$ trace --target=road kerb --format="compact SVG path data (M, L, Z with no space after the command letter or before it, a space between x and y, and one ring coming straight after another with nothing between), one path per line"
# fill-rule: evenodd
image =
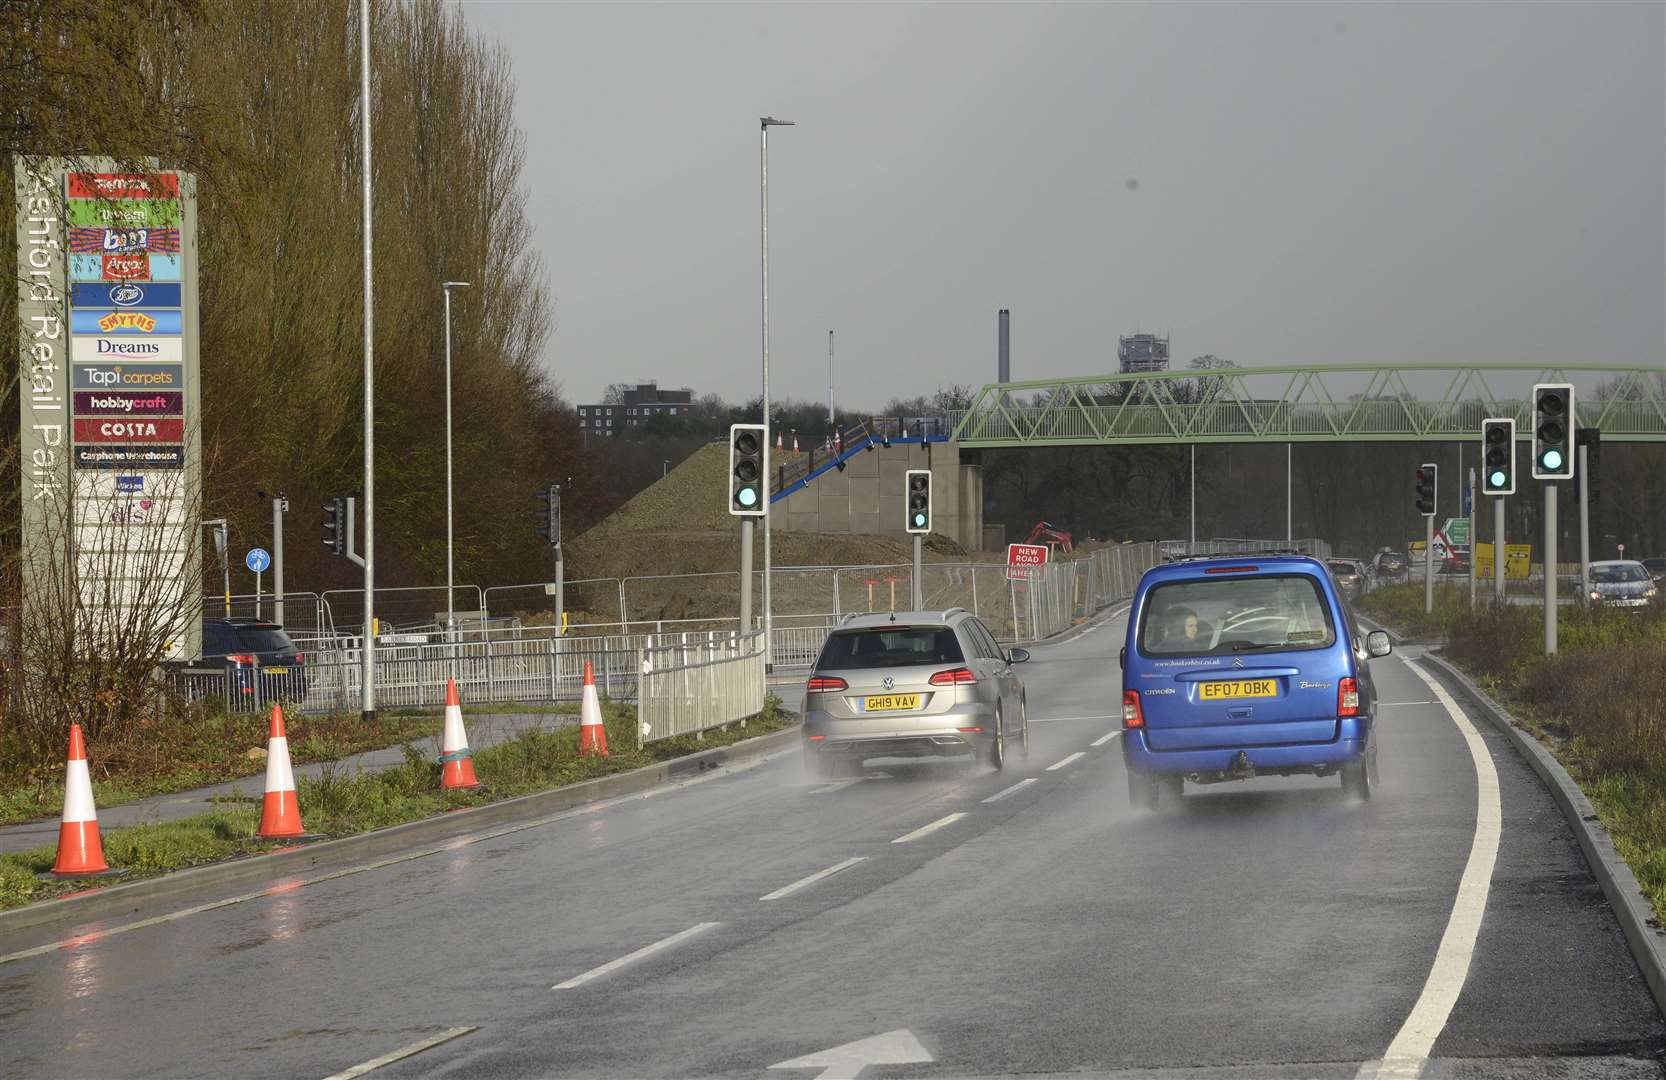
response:
M1630 867L1616 851L1611 838L1587 797L1550 751L1517 724L1508 712L1458 669L1443 658L1428 653L1422 659L1445 680L1449 680L1492 726L1505 735L1547 787L1571 828L1590 868L1609 902L1660 1012L1666 1017L1666 932L1655 925L1653 910Z
M342 860L370 857L465 834L500 823L537 818L598 801L639 793L731 763L741 762L795 748L801 736L797 723L780 731L617 774L326 841L187 869L0 912L0 938L19 930L61 922L81 922L134 912L142 904L206 888L218 888L249 881L299 874Z

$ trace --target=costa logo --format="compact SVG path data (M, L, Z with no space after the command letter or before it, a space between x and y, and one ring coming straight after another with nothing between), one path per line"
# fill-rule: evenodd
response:
M74 435L77 443L177 443L183 439L183 419L126 420L75 419L74 424Z

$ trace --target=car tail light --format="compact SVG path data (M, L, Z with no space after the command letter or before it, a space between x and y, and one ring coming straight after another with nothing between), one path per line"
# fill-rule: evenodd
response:
M1248 565L1243 566L1213 567L1204 569L1206 574L1220 574L1250 572L1254 572L1258 570L1259 566Z
M304 653L296 652L294 659L294 663L301 664L304 662Z
M808 741L823 741L827 736L820 734L816 734L814 735L808 735Z
M982 733L984 729L980 726L973 726L969 727L961 727L957 728L958 731L964 733Z
M1144 728L1143 714L1138 691L1134 690L1125 690L1123 697L1123 720L1125 728Z
M1357 681L1353 678L1347 677L1340 680L1338 686L1338 716L1343 717L1350 717L1359 715L1359 706L1360 700Z
M843 678L817 675L811 677L806 683L806 692L822 692L841 691L848 688L847 682Z
M970 668L962 667L934 673L929 680L930 685L943 686L962 684L974 684L977 680L975 673Z
M226 659L236 664L251 666L255 664L255 657L251 654L228 654Z

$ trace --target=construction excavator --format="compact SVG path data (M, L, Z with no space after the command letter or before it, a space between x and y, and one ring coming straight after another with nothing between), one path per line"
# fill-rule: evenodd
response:
M1024 543L1033 544L1044 540L1049 548L1049 556L1053 555L1056 549L1061 548L1066 555L1073 551L1072 534L1059 529L1043 519L1032 528Z

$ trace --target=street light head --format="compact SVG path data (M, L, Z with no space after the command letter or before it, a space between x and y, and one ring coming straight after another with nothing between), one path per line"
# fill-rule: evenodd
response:
M452 288L469 287L472 283L465 281L447 281L442 284L442 288L448 290Z
M791 121L776 119L772 117L763 117L759 119L762 127L766 128L770 126L795 126L795 122Z

